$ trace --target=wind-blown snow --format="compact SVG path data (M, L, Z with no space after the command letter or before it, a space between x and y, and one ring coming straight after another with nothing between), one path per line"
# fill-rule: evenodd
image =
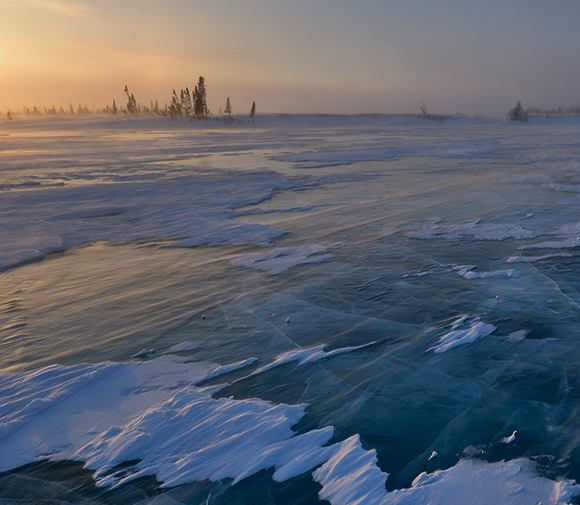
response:
M291 154L272 156L273 160L289 162L294 163L295 168L303 168L301 169L346 165L356 162L381 161L389 161L395 158L394 154L388 151L363 149L359 150L350 148L341 150L331 150L319 152L306 152Z
M437 471L431 474L423 473L414 480L411 489L397 490L387 494L381 505L440 505L459 504L482 505L503 503L513 505L528 505L541 503L545 505L561 505L568 504L572 498L580 493L580 489L573 481L565 480L556 482L537 475L533 461L523 458L506 462L489 463L476 460L462 460L455 466L447 470Z
M238 481L263 469L275 467L274 480L283 481L309 471L321 464L312 477L323 486L319 496L334 505L422 503L428 505L455 503L491 503L528 504L531 496L548 504L563 504L580 491L571 481L553 481L536 476L533 463L525 459L492 464L465 459L449 470L418 475L411 488L386 493L385 486L387 475L378 468L375 450L363 450L358 435L326 447L333 434L332 426L295 436L290 428L304 415L304 405L275 404L260 400L213 399L211 395L216 388L198 388L194 384L232 369L209 363L186 363L171 355L146 362L85 364L69 367L52 366L40 370L0 377L0 390L3 399L0 435L0 472L40 459L85 461L100 485L117 485L140 476L155 474L167 487L204 479L217 481L228 478ZM129 471L108 471L128 460L141 460Z
M212 399L211 395L217 388L201 389L193 384L249 364L245 362L225 367L209 363L187 364L172 355L138 363L106 363L68 367L53 366L33 372L0 377L0 390L3 399L0 450L3 455L0 472L40 459L85 461L88 468L96 470L95 477L100 485L112 485L144 475L154 474L167 485L173 486L188 481L231 478L238 480L273 465L279 469L278 478L286 479L304 472L322 462L328 450L319 450L333 435L332 427L312 431L296 438L290 428L304 415L304 405L277 405L257 399L246 400ZM118 464L133 459L141 459L129 476L106 472Z
M327 462L314 472L313 476L323 487L319 494L320 498L328 500L332 505L349 505L353 504L376 505L445 505L456 504L485 505L495 504L526 505L541 503L545 505L564 505L580 493L580 487L570 480L553 481L537 475L534 462L524 458L507 462L491 463L475 460L462 460L454 467L429 474L424 472L413 481L411 488L386 492L385 485L388 476L377 467L375 450L365 451L361 446L358 436L354 436L340 444L340 448Z
M271 275L278 275L286 272L291 268L300 264L317 263L335 257L330 254L325 254L328 249L318 246L304 246L302 247L280 248L262 254L258 253L241 255L230 258L228 262L235 266L242 266L259 270L266 271Z
M518 225L510 224L478 224L480 219L475 219L455 226L453 225L425 224L421 230L406 232L407 237L423 239L444 238L450 240L455 240L464 237L472 237L479 240L494 240L501 241L509 238L522 239L530 239L540 235L536 232L525 229Z
M266 225L234 220L236 207L258 202L271 197L275 188L291 187L295 184L279 177L266 174L249 178L238 178L234 176L218 179L206 177L190 177L164 181L120 183L75 187L63 187L20 192L16 191L3 193L0 208L3 218L0 222L0 269L41 257L47 253L98 240L123 243L144 239L162 241L173 241L172 246L183 247L223 244L268 244L271 239L279 236L283 233Z
M574 248L580 245L580 223L569 223L559 227L557 234L562 240L556 241L547 241L538 243L530 244L520 247L520 249L551 249Z
M507 462L489 463L476 460L463 460L450 469L437 471L431 474L423 473L414 480L411 488L386 492L385 487L387 476L376 467L376 457L373 451L363 451L357 436L343 442L341 449L312 475L324 487L318 495L333 505L363 504L368 505L445 505L456 504L485 505L495 504L526 505L536 504L551 505L564 505L580 493L580 488L571 480L554 481L538 476L533 462L524 458Z
M577 401L577 349L578 278L568 253L520 256L517 249L567 249L580 245L580 224L574 221L579 200L578 118L537 118L525 123L460 117L434 122L408 117L262 116L254 125L139 118L24 118L1 122L0 213L0 325L3 370L35 370L0 377L0 471L43 460L84 460L101 486L125 483L140 476L155 475L166 488L198 480L220 481L212 489L261 491L275 481L310 473L323 486L319 496L335 504L565 503L579 490L570 480L547 480L523 454L538 456L544 451L553 475L579 475L578 454L570 451ZM50 253L97 241L108 241L32 265L10 268ZM494 464L458 456L497 459L492 450L521 459ZM231 484L267 469L252 480L231 489ZM386 493L387 478L396 486L413 486ZM315 500L316 485L299 498ZM155 499L171 501L177 488ZM522 264L515 271L501 262ZM207 501L201 490L194 502ZM39 367L56 362L72 365Z
M487 272L476 272L472 270L477 267L473 265L462 265L460 266L455 266L453 269L457 271L458 274L466 279L484 279L488 278L509 277L517 277L521 275L519 271L512 269L499 271Z
M356 434L341 443L335 454L323 465L313 473L313 478L324 486L319 494L320 498L327 500L333 505L369 504L379 504L384 501L386 494L385 485L388 475L382 472L377 466L376 450L365 451L362 447L359 438Z
M531 263L548 259L552 258L563 257L571 257L571 255L567 253L559 253L557 254L551 254L539 256L512 256L505 261L508 263L521 263L519 262Z
M464 344L471 343L480 338L488 335L495 331L496 327L490 324L483 323L476 318L469 328L458 330L456 328L465 321L461 319L453 325L453 330L439 338L439 344L429 349L434 351L436 353L442 353L448 351L453 348Z
M254 371L251 375L255 375L292 361L299 361L298 366L317 361L337 355L350 352L371 346L376 342L372 342L361 346L340 348L327 352L324 349L328 346L324 344L308 349L301 349L284 353L276 358L273 362Z

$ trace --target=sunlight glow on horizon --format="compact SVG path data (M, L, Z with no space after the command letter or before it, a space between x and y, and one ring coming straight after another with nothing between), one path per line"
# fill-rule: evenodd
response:
M321 0L315 4L300 0L291 4L261 0L248 0L242 5L231 0L213 2L177 0L128 0L121 3L111 0L0 0L3 30L0 34L0 107L45 106L85 103L96 107L123 101L123 86L128 85L139 102L147 105L150 101L169 102L173 89L192 88L200 74L207 78L210 110L216 111L230 95L234 109L244 110L255 100L260 112L392 113L417 112L419 104L424 101L434 113L499 113L520 99L527 106L567 106L578 102L580 39L574 20L580 16L580 3L561 0L557 6L544 0L513 0L509 5L493 0L484 5L468 6L456 0L442 0L436 5L424 5L414 1L404 4L386 0L380 4L367 0L355 6L340 0Z

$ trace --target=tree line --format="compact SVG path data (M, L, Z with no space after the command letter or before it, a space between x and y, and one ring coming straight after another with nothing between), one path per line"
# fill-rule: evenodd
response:
M71 103L66 109L61 106L57 109L54 105L50 108L34 106L30 108L25 106L21 109L14 111L6 108L6 112L0 111L0 115L4 115L9 120L16 116L66 116L89 115L119 115L132 116L137 118L142 115L159 116L172 119L183 118L206 120L210 119L211 114L207 104L207 90L206 81L203 76L199 76L197 83L191 91L187 86L178 93L173 89L170 101L162 106L159 105L158 100L151 101L149 106L139 103L126 84L124 90L126 97L126 104L118 105L114 99L111 104L101 108L89 108L85 105L79 104L76 109ZM212 119L221 120L227 123L242 122L233 116L233 109L229 97L227 97L224 110L220 109L219 116L213 116ZM248 121L254 122L256 110L255 102L253 102L248 115Z

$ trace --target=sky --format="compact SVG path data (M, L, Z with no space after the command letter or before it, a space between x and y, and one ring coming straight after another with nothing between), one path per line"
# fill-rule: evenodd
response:
M126 103L123 93L125 84L141 104L170 102L172 89L193 88L200 74L206 79L210 112L217 113L229 96L234 113L247 114L255 100L258 113L418 113L422 101L433 114L504 114L520 99L525 107L559 107L580 103L580 0L431 0L197 0L0 0L0 108L43 107L85 104L96 107Z

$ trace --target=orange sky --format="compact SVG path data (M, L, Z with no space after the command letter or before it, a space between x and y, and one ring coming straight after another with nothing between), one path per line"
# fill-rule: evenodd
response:
M206 76L210 109L216 112L229 95L235 112L247 112L255 99L259 112L395 113L417 112L422 101L435 113L501 113L521 99L525 106L571 105L578 102L580 36L575 23L580 17L580 2L492 1L474 6L450 0L433 3L365 0L355 5L341 0L302 1L260 0L233 1L155 0L0 0L0 107L89 105L100 107L113 102L124 103L123 89L126 84L142 104L158 98L161 104L170 100L172 90L194 85L199 74Z

